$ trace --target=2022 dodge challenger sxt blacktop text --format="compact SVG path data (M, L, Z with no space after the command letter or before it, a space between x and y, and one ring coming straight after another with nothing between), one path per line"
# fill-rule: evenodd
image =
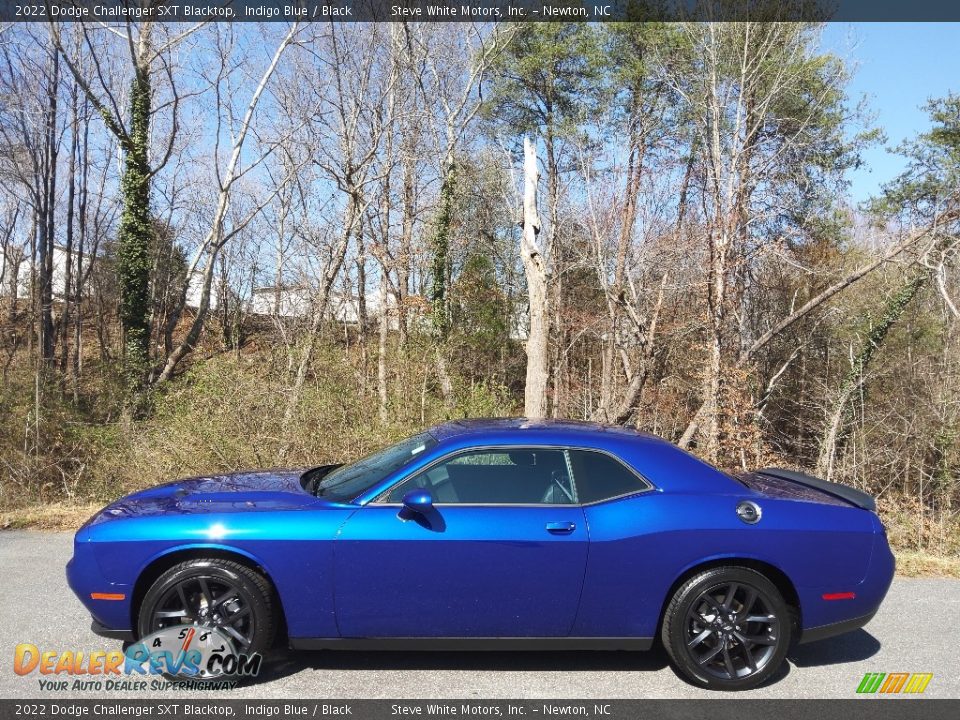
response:
M78 531L67 573L70 586L90 611L99 634L129 640L183 625L213 628L241 653L264 652L281 631L290 648L547 649L648 649L659 637L678 671L691 682L715 689L743 689L759 685L779 668L792 642L808 642L860 628L875 614L891 583L895 562L870 495L792 471L768 469L732 477L663 440L625 428L564 421L497 419L449 422L347 465L328 465L303 471L271 470L187 479L134 493L103 509Z

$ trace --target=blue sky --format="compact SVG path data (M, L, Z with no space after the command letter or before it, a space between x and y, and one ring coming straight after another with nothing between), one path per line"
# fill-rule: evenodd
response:
M921 108L927 99L946 95L949 91L960 92L960 23L830 23L823 34L823 48L846 58L853 66L854 74L848 90L853 101L865 96L875 125L884 129L888 139L886 146L890 147L929 128L928 118ZM852 200L859 202L879 192L881 185L896 176L903 168L904 160L880 145L865 152L865 166L850 175Z

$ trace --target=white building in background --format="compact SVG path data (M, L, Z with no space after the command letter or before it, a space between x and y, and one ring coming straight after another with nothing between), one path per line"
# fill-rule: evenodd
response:
M300 319L310 317L316 289L303 284L282 286L262 286L254 289L248 303L248 312L253 315ZM11 252L6 256L0 247L0 297L9 297L15 284L17 299L28 299L30 295L30 261ZM358 295L334 291L330 295L325 315L329 320L350 325L359 324L360 300ZM53 254L53 296L55 301L62 301L65 295L67 252L63 246L55 246ZM510 319L510 338L516 340L526 340L528 331L527 307L519 307ZM190 276L186 296L186 308L199 308L203 282L203 273L196 269ZM415 323L424 321L429 310L426 300L415 295L407 307L408 322ZM378 291L368 292L365 299L367 317L371 320L378 319L380 312L381 296ZM389 315L389 327L394 330L398 329L397 298L392 292L386 296ZM211 286L209 310L218 308L220 286L215 278ZM73 271L76 272L79 254L73 251ZM84 255L82 259L85 274L91 256Z
M0 285L0 297L10 297L15 286L17 299L25 299L30 297L30 285L31 275L29 258L20 256L21 248L10 249L5 253L3 248L0 248L0 277L2 281ZM75 250L68 253L65 247L54 245L52 259L52 292L54 299L62 299L66 293L67 265L68 256L72 256L72 270L75 274L80 254ZM87 255L82 256L84 268L89 261Z
M0 247L0 297L10 297L15 286L17 299L28 299L30 295L31 269L29 257L20 257L18 247L16 252L6 252ZM66 292L67 268L68 253L65 247L57 245L53 248L52 263L52 292L54 300L63 300ZM186 296L186 307L191 308L199 307L203 278L202 272L194 271L189 279ZM76 273L79 261L82 257L83 273L86 275L92 257L86 254L81 255L74 249L69 255L72 255L72 273ZM213 282L210 295L210 309L216 309L218 302L217 282Z
M190 276L187 285L185 303L186 307L193 309L199 308L202 293L203 283L203 272L199 270L194 270ZM215 310L218 306L220 285L215 278L211 285L208 309Z
M308 287L300 285L292 286L261 286L253 289L249 305L249 313L256 315L273 315L285 318L300 318L309 315L312 293Z
M253 289L247 312L253 315L278 317L288 319L301 319L310 317L317 289L305 285L263 286ZM358 295L333 291L330 296L325 315L328 320L351 325L358 325L360 312ZM408 296L406 307L408 327L419 326L424 329L429 322L430 305L421 295ZM509 336L511 340L525 341L528 336L529 324L527 307L523 304L514 311L509 319ZM366 312L369 321L376 321L380 316L381 294L377 291L366 294ZM391 330L399 330L396 296L391 293L387 295L388 323Z
M317 289L305 285L263 286L253 290L249 306L250 314L265 316L277 316L285 318L302 318L309 317L312 311L313 302ZM360 297L356 295L333 291L330 295L325 313L328 319L338 322L354 325L359 323L360 313ZM380 309L380 295L377 291L365 295L366 315L371 319L379 317ZM396 330L396 297L390 293L387 297L387 305L391 313L390 326Z

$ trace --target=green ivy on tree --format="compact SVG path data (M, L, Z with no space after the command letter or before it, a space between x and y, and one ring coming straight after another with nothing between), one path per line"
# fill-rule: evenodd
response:
M131 114L129 140L126 149L124 172L121 183L124 205L119 228L116 261L116 271L120 293L119 312L124 334L125 348L125 372L132 387L137 388L142 382L149 363L150 322L149 289L151 262L150 251L153 233L150 209L150 173L148 153L151 87L149 74L144 68L137 68L131 87Z

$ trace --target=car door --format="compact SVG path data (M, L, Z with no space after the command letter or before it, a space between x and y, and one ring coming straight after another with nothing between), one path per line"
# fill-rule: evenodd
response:
M564 449L499 447L462 451L449 455L404 479L379 498L361 508L346 521L335 543L335 604L341 637L562 637L568 635L576 615L586 564L588 540L582 508L576 503L568 456ZM412 513L401 504L404 496L412 490L427 490L435 501L427 513Z
M664 514L660 493L653 492L652 484L619 459L608 453L578 448L569 453L579 500L582 504L592 543L578 616L572 634L584 637L651 637L655 635L665 590L661 582L661 568L676 565L674 549L683 545L683 536L661 531L677 521L675 517ZM651 543L651 533L655 534L656 543Z

